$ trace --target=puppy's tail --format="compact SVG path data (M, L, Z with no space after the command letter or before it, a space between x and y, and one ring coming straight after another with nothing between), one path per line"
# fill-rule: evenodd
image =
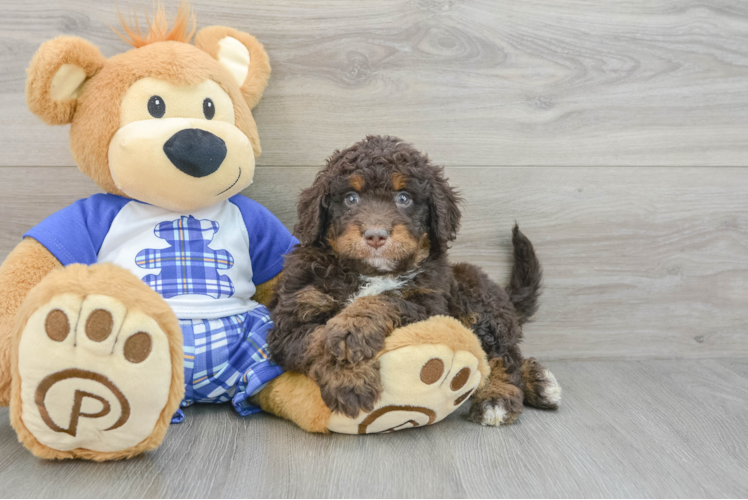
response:
M518 225L514 223L513 234L514 263L511 274L510 282L506 289L510 299L519 317L519 323L523 325L537 311L542 275L542 269L531 242L519 229Z

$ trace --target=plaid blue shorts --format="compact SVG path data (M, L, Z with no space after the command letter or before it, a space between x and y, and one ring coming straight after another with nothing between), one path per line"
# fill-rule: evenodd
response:
M268 309L261 305L246 313L212 320L180 320L184 341L185 397L180 406L185 407L197 403L223 403L231 401L237 412L243 417L260 411L259 407L251 403L249 398L260 391L267 383L281 374L283 370L269 359L266 338L273 325ZM173 416L172 423L183 422L184 415L181 409Z

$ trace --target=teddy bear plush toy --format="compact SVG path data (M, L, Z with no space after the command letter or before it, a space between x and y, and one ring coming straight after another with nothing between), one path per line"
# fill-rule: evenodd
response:
M29 64L26 93L29 110L51 125L70 124L70 146L77 166L105 192L69 205L28 231L0 268L0 405L10 405L11 424L26 447L39 457L107 460L129 457L159 446L170 423L184 418L179 404L230 402L242 416L265 409L313 432L373 433L435 423L456 409L487 375L489 369L477 338L454 319L437 318L394 331L379 355L384 392L374 411L351 418L333 413L323 404L317 384L300 374L285 373L269 359L265 338L272 325L266 304L287 254L298 241L266 208L238 194L251 184L260 143L251 108L258 104L271 72L267 54L254 36L219 25L200 30L191 45L195 17L183 6L171 29L159 7L147 35L123 23L131 50L106 59L93 44L76 37L59 37L43 44ZM460 385L446 383L461 371Z

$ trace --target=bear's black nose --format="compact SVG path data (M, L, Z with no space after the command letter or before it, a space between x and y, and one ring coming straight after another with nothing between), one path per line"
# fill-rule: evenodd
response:
M211 174L217 170L227 155L227 149L224 141L212 133L199 129L184 129L173 135L164 145L163 149L170 161L181 171L190 176L200 178Z

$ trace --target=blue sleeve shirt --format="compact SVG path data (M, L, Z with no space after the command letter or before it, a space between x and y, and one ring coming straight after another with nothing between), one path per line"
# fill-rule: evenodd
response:
M209 319L244 313L257 305L252 299L256 286L270 280L282 271L285 254L289 253L298 242L276 217L262 205L239 194L210 207L184 213L174 212L126 198L109 194L98 194L76 202L49 217L24 235L35 239L51 252L63 265L78 263L90 265L101 262L113 263L131 271L162 296L172 307L180 319Z

